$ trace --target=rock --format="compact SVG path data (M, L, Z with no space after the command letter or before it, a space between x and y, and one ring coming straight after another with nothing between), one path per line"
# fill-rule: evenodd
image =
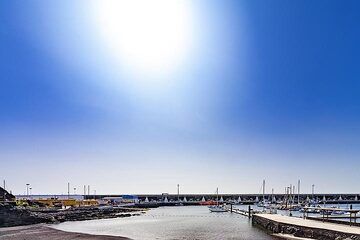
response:
M0 206L0 227L5 227L27 225L41 223L53 223L69 221L77 221L97 219L111 218L122 217L129 217L133 215L130 212L138 211L136 209L114 208L107 209L89 208L73 208L66 210L37 211L27 208L21 208L8 205Z
M15 196L7 192L4 188L0 187L0 201L13 201L15 200Z

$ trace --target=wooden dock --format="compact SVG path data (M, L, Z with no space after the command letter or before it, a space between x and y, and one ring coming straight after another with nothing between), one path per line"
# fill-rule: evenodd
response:
M260 211L253 210L249 205L248 210L241 209L235 208L231 205L226 205L225 204L224 209L227 211L231 213L239 214L250 218L253 214L260 213Z

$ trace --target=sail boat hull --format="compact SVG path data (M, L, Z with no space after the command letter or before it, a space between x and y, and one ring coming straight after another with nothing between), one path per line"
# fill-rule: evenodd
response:
M223 207L219 206L210 206L209 208L210 212L227 212Z

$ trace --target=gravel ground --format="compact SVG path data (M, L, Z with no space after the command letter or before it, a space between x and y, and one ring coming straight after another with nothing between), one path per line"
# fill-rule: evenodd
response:
M74 240L72 239L79 240L83 240L87 239L92 240L125 240L129 238L127 238L112 236L91 235L87 234L66 232L54 229L44 224L40 224L36 225L33 225L16 227L0 228L0 240Z

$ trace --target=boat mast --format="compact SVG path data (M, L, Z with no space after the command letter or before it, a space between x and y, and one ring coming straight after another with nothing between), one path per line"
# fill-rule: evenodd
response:
M298 204L300 204L300 178L298 181Z
M216 193L216 203L218 206L218 188L217 186Z
M265 204L265 178L263 181L263 188L262 186L263 190L263 204Z

